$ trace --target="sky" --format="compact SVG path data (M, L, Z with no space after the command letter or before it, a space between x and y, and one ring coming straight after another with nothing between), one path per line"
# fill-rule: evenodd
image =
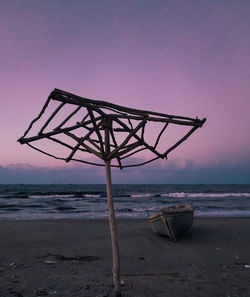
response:
M143 109L190 117L207 118L207 122L199 129L183 144L170 154L168 161L162 161L134 169L113 170L113 183L250 183L250 139L249 135L250 119L250 2L242 0L207 1L197 0L174 1L162 0L90 1L68 0L0 0L0 134L1 138L0 153L0 183L105 183L104 169L73 163L67 164L61 161L54 160L18 143L17 139L22 136L32 119L38 114L49 94L55 87L85 97L104 100L134 108Z

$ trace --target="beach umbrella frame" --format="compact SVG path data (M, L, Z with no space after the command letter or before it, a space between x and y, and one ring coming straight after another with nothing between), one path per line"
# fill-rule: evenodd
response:
M114 104L104 101L95 100L81 97L58 89L53 89L38 116L32 121L22 137L17 141L22 144L25 144L38 151L51 157L68 162L73 160L87 164L99 166L105 166L106 174L106 184L110 231L111 235L113 262L113 278L115 297L121 297L120 264L119 249L115 216L112 194L112 188L111 167L122 169L128 167L140 166L149 163L158 159L167 159L169 153L177 147L189 137L194 131L203 126L206 120L202 119L170 115L149 111L134 109ZM189 127L188 131L172 145L162 152L159 151L158 145L162 136L169 125L179 125ZM67 148L71 152L65 157L60 157L55 153L49 152L34 145L33 142L45 139L54 142ZM147 124L156 122L163 125L153 145L148 143L144 136ZM52 101L57 102L59 104L49 116L38 132L32 136L27 136L31 131L34 124L39 121ZM75 106L75 109L65 116L63 120L53 129L47 132L46 130L58 113L68 105ZM149 150L153 157L147 160L139 161L134 158L132 163L126 164L128 158L145 150ZM89 153L103 161L94 162L84 159L75 157L77 152L84 153ZM84 108L86 115L75 123L67 126L70 120ZM66 141L56 137L61 134L75 142L74 147ZM84 132L82 137L78 136L73 132L80 128ZM119 142L116 136L124 132L126 136ZM116 164L111 162L116 159Z

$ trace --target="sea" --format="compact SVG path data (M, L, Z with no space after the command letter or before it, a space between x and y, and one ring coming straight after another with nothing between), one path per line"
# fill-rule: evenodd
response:
M121 218L146 218L148 214L152 214L161 208L179 204L193 204L195 210L194 215L198 217L250 217L250 185L208 185L204 184L200 185L170 185L166 184L162 185L157 184L113 184L112 191L116 217ZM108 217L107 198L105 185L83 184L80 185L72 184L29 185L23 184L17 185L0 185L0 220L32 220L55 219L77 219L88 218L92 219Z

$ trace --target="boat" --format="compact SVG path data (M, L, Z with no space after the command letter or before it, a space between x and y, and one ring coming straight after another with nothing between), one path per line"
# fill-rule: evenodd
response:
M193 205L189 204L180 204L161 209L155 213L151 215L149 215L147 219L151 226L152 230L156 233L160 235L168 236L171 240L176 241L176 237L177 237L187 231L192 226L194 210Z

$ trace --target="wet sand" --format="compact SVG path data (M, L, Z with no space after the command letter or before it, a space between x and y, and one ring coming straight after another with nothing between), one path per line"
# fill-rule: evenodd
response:
M167 238L158 236L153 233L145 220L129 219L118 219L118 226L121 264L122 296L127 297L200 296L205 297L218 296L250 296L250 218L195 218L193 227L176 242L172 242ZM112 277L112 263L111 246L108 222L104 220L55 220L53 221L0 221L0 297L31 297L36 296L91 297L104 297L113 296Z

